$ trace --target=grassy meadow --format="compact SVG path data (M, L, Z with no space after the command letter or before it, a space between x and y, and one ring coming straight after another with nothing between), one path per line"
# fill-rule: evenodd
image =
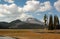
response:
M37 29L0 29L0 35L4 36L8 36L15 37L21 39L60 39L60 30L49 30Z

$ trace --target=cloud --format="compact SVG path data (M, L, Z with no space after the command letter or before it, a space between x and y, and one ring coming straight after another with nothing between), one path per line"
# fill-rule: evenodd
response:
M26 14L26 12L37 12L35 11L39 12L43 12L51 9L51 6L49 1L43 2L45 3L40 3L40 2L35 0L33 1L28 1L25 3L27 4L22 7L18 6L14 3L13 2L15 1L11 0L5 0L5 2L11 3L13 3L9 5L5 4L0 4L0 21L8 21L9 22L14 20L19 19L23 21L27 19L29 17L33 17L30 15ZM39 15L41 14L36 14Z
M0 17L4 17L4 15L2 14L0 14Z
M26 12L29 11L27 12L31 11L30 12L36 11L39 7L38 8L39 4L39 1L27 1L25 6L24 4L23 10Z
M22 13L22 14L19 18L21 19L19 20L26 21L27 19L28 18L33 16L29 15L28 15L24 13Z
M43 12L46 11L47 11L52 9L52 7L49 1L47 1L45 2L40 4L39 11Z
M10 3L14 3L14 0L3 0L6 2Z
M16 18L20 16L19 15L23 14L21 13L22 9L19 9L22 7L19 7L15 4L14 3L10 5L4 4L5 5L1 4L0 5L0 20L2 20L2 21L6 19L7 22L8 20L11 21L15 19L18 19Z
M22 7L18 7L18 12L23 13L24 12Z
M60 12L60 0L59 0L55 2L54 5L56 9L56 10Z
M23 12L23 8L20 7L13 3L9 5L5 4L0 4L0 21L7 21L8 22L18 19L24 20L28 18L29 17L31 16L29 15L28 15Z
M15 4L8 5L6 4L3 5L2 3L0 6L0 12L3 14L14 14L18 12L18 6Z
M38 1L27 1L25 6L24 4L23 10L26 12L33 12L37 11L42 12L46 11L51 10L52 7L49 1L43 2L45 3L41 3Z

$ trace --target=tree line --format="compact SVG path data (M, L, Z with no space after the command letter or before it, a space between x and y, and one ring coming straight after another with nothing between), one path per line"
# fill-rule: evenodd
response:
M48 17L45 13L44 18L44 20L45 26L48 26L48 30L51 30L60 29L59 19L57 15L54 15L54 18L51 14L48 21ZM47 25L47 24L48 24L49 25Z

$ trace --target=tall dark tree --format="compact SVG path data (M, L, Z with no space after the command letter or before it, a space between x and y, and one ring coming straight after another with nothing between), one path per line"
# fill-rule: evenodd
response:
M59 19L57 15L55 15L54 18L54 27L55 29L59 29L60 28L59 25Z
M54 17L54 29L56 29L56 14Z
M47 20L48 18L46 14L44 16L44 21L46 27Z
M51 14L49 20L49 24L48 28L49 30L53 30L54 29L53 22L53 18Z
M47 29L47 27L48 17L45 13L44 18L45 29Z

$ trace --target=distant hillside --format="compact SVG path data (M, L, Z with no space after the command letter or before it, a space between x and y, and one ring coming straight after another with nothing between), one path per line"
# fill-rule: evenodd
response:
M9 27L9 23L5 22L0 22L0 29L5 29Z
M15 20L9 23L5 22L0 22L0 29L39 29L44 28L44 23L34 18L28 18L24 23L23 21L16 19L18 20Z
M37 24L44 25L44 23L43 22L38 20L39 19L33 18L29 17L31 18L29 18L25 21L28 23Z

